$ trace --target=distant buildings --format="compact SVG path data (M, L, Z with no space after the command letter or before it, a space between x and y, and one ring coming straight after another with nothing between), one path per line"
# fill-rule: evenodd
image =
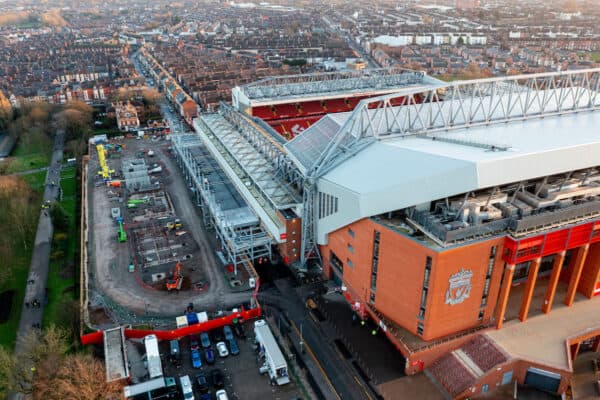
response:
M127 131L134 130L140 127L140 123L137 112L136 107L128 101L126 102L118 102L114 105L115 109L117 124L119 130L123 131Z

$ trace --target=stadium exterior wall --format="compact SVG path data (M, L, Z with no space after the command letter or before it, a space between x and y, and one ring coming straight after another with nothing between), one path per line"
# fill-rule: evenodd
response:
M432 340L475 327L488 324L493 314L502 275L502 255L503 236L442 251L437 251L371 219L363 219L329 234L329 244L321 247L326 276L340 275L345 286L349 288L353 302L370 303L380 312L395 323L426 341ZM462 271L472 275L468 279L469 292L466 297L453 299L454 294L451 290L449 301L447 297L451 278ZM375 291L371 287L374 241L376 230L380 237L376 284ZM481 308L491 248L496 247L486 304ZM431 260L424 314L420 315L420 307L424 292L425 270L428 256ZM343 264L342 274L330 265L332 252ZM417 330L420 322L423 326L422 333ZM375 295L375 301L371 302L371 295ZM479 318L479 312L483 310L483 317Z

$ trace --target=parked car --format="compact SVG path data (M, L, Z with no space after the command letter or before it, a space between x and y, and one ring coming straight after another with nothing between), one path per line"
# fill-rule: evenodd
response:
M216 392L216 400L228 400L228 397L226 391L223 389Z
M168 343L170 343L170 359L173 364L177 367L179 368L181 366L180 361L181 355L178 340L172 340Z
M213 350L211 349L213 348L206 348L204 352L206 363L207 361L207 364L211 365L215 363L215 355Z
M233 334L230 326L228 325L227 325L223 327L223 332L226 340L232 340L233 338Z
M209 387L207 379L205 374L203 373L199 373L201 374L196 375L196 381L198 388L198 390L202 393L208 392Z
M239 348L234 338L233 337L227 342L229 342L229 346L230 352L234 356L239 354Z
M228 356L229 354L229 352L225 343L221 341L216 344L216 346L219 356L223 358Z
M201 368L202 365L199 350L197 349L191 351L191 356L192 364L193 368Z
M210 392L208 392L200 395L199 400L212 400L212 396Z
M191 351L196 350L200 349L199 348L198 341L194 340L191 340L190 345L190 349Z
M210 339L208 333L204 332L200 334L200 340L203 348L210 348L211 344Z
M211 380L214 387L218 388L222 388L224 385L224 376L221 370L220 369L216 369L211 372Z
M233 329L233 330L236 336L241 339L246 339L246 335L244 330L242 326L239 322L237 323L236 324L234 320Z

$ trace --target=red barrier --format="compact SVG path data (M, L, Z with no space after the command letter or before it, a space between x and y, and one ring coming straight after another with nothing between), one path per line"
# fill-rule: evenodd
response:
M102 343L103 339L103 331L98 331L84 335L81 336L81 343L84 345Z
M254 309L240 311L231 315L210 320L202 323L167 331L161 330L151 330L125 329L125 338L142 338L150 334L156 335L159 340L169 340L178 339L187 335L196 334L232 324L233 320L237 318L245 320L257 318L262 315L261 308L252 308ZM83 345L103 343L103 331L99 331L81 336L81 341Z

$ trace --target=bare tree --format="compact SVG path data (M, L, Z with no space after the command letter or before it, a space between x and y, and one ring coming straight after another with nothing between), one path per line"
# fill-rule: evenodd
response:
M86 400L117 399L122 397L122 392L123 384L118 382L106 383L105 369L103 363L87 354L73 354L65 357L59 365L56 374L52 376L52 379L36 379L34 386L34 392L33 399L56 400L66 399L81 400Z

